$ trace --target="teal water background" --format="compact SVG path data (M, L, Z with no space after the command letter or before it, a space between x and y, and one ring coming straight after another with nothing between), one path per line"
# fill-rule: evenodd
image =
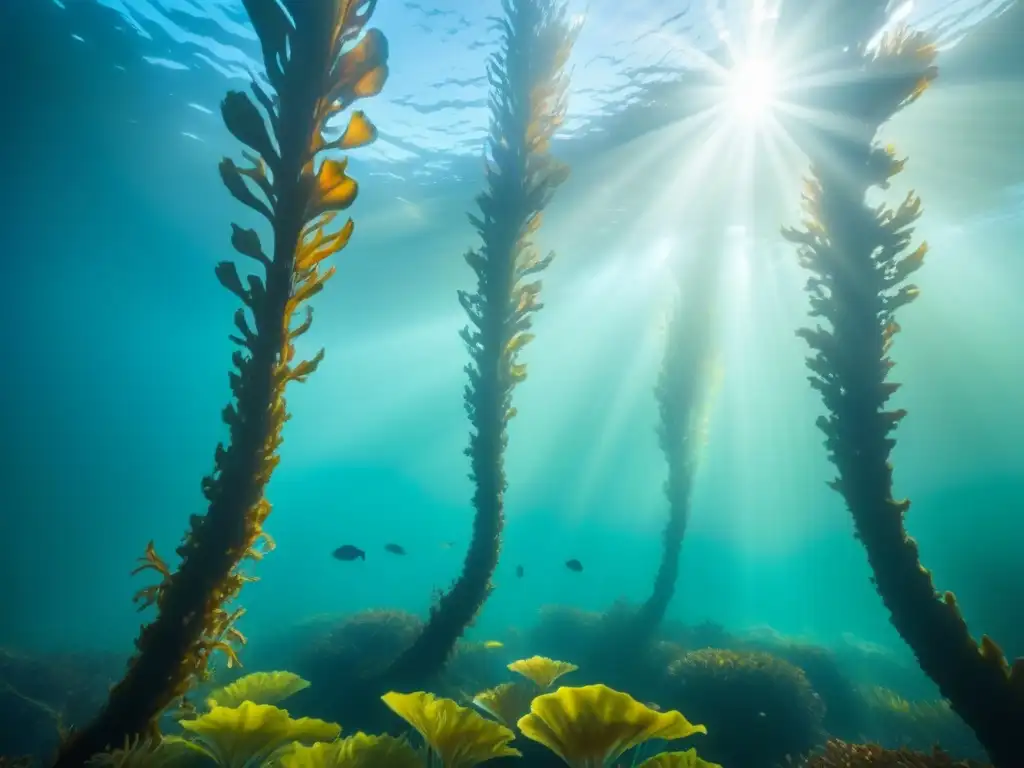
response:
M594 2L581 38L565 148L575 174L556 196L539 241L559 254L545 278L545 299L510 435L506 533L495 591L472 634L500 641L510 627L529 627L545 603L602 611L619 597L641 601L652 586L667 509L653 395L666 305L666 255L700 251L711 227L730 266L723 299L721 375L670 617L737 628L762 626L825 643L871 642L905 653L884 612L841 499L824 485L832 475L814 421L822 408L805 379L804 345L792 332L807 322L802 274L776 226L795 222L800 165L765 181L771 157L758 155L756 181L740 178L726 156L701 176L683 173L690 156L708 149L674 124L594 150L571 132L612 89L584 65L616 24ZM150 538L168 555L203 502L198 489L223 430L234 298L213 279L213 264L230 257L229 222L247 220L217 181L216 162L239 151L215 115L217 94L241 85L196 56L198 41L156 37L161 52L126 45L125 51L185 64L190 78L174 86L174 68L90 49L90 29L65 37L69 57L108 57L110 79L132 69L116 105L70 97L74 69L21 76L40 87L30 113L8 115L23 145L4 147L10 183L3 220L6 355L0 529L0 643L25 647L127 649L141 622L130 597L144 582L126 575ZM254 569L262 581L244 589L244 629L255 641L316 615L388 606L426 614L434 589L448 587L459 571L471 524L460 329L464 322L455 293L472 279L460 255L476 241L464 216L481 184L479 92L453 100L441 86L425 93L421 66L458 72L482 63L488 47L445 61L416 25L432 18L383 0L374 19L392 41L392 77L383 95L363 105L383 133L377 148L351 160L360 188L353 243L334 260L339 272L316 301L316 323L300 349L327 348L327 360L308 384L291 388L282 464L268 491L275 508L267 527L280 547ZM909 408L894 456L898 492L914 499L908 524L941 587L956 590L970 624L1024 653L1021 605L1024 487L1020 443L1024 373L1021 188L963 173L1023 164L1020 154L976 157L963 121L1001 136L1000 86L943 88L941 83L889 128L926 208L919 234L931 244L918 302L903 312L894 352L899 405ZM367 550L366 562L339 563L330 551L349 542ZM464 40L486 40L484 20L473 15ZM404 559L382 551L388 541L407 547ZM584 562L580 575L563 567L569 557ZM736 188L744 205L722 207ZM145 67L160 73L150 91ZM102 97L102 82L82 86Z

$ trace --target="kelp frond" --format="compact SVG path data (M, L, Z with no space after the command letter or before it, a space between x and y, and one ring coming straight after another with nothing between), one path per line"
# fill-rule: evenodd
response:
M669 505L668 519L663 532L661 559L651 594L637 613L634 633L630 641L636 647L650 640L661 621L673 596L679 569L679 558L689 518L693 482L705 440L713 393L718 382L715 313L722 259L718 253L692 253L686 266L679 268L676 275L677 293L668 324L664 357L655 392L659 410L658 440L668 466L665 494Z
M820 393L828 414L818 419L830 460L839 472L830 485L844 497L871 565L877 590L890 612L894 625L957 713L972 727L997 766L1024 766L1024 660L1011 667L994 641L974 641L951 593L940 596L927 569L921 566L917 544L907 533L904 523L911 502L894 498L890 455L896 441L892 434L907 412L888 403L900 385L889 381L891 344L899 328L895 313L918 296L918 288L907 281L922 265L927 246L910 247L914 225L921 213L921 200L911 192L896 208L868 206L865 197L870 188L885 188L904 166L891 149L876 145L873 138L884 121L920 96L935 75L935 49L925 38L900 30L886 35L877 52L862 63L863 75L840 99L849 121L862 127L861 135L826 137L818 156L804 194L805 228L783 232L797 246L801 265L811 273L807 283L812 315L824 323L799 331L813 352L807 361L810 384Z
M472 428L466 453L470 459L475 513L472 538L461 575L452 589L441 597L421 635L390 670L389 685L414 685L436 673L448 658L456 642L487 599L498 560L504 520L503 501L506 484L504 461L508 423L517 413L512 403L512 389L526 378L526 366L518 356L532 339L532 315L541 308L539 274L550 264L553 254L542 256L533 243L545 207L568 175L568 168L550 154L550 141L564 118L567 77L564 70L576 33L561 0L503 0L504 15L498 22L501 37L500 50L492 56L487 70L492 89L486 189L477 198L479 213L468 216L481 239L481 245L464 256L477 278L476 291L461 291L458 296L470 324L460 333L470 355L464 399Z
M209 507L206 516L193 515L189 531L176 551L182 563L174 574L150 547L143 568L158 571L163 581L143 591L139 599L158 608L158 617L141 631L127 676L112 689L107 705L91 725L64 742L57 765L80 766L91 756L136 734L155 732L159 713L206 675L212 653L224 651L230 664L238 663L234 647L244 639L234 626L243 610L227 608L249 577L238 569L247 558L257 560L274 545L262 528L272 508L263 493L278 460L283 426L288 418L284 394L288 382L305 380L322 360L323 351L306 360L297 359L294 341L309 329L312 315L308 303L335 271L321 268L325 259L345 246L353 230L351 220L335 228L337 214L352 205L358 189L343 160L323 152L353 148L372 141L376 132L363 114L354 113L338 139L328 139L329 121L360 98L379 93L387 75L387 44L380 31L362 31L374 10L375 1L242 0L262 46L267 82L252 81L252 95L231 91L221 103L227 130L247 148L244 165L227 158L218 167L227 191L270 224L272 249L266 250L257 231L233 225L232 247L255 264L258 272L242 277L233 261L220 262L215 271L219 282L243 303L234 316L234 370L229 374L233 400L222 412L230 438L215 450L213 473L201 483ZM305 318L296 324L293 318L302 311Z

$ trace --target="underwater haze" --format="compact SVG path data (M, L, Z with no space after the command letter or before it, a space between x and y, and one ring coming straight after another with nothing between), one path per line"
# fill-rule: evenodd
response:
M909 158L903 173L867 199L897 206L912 189L923 203L908 253L927 240L929 256L912 280L921 296L898 312L892 407L908 412L892 437L893 498L913 500L904 522L938 591L951 590L974 638L990 635L1010 660L1024 653L1024 403L1023 286L1024 282L1024 57L1012 42L1024 34L1024 11L1017 0L914 0L905 4L830 0L572 0L566 8L565 115L555 114L549 152L570 174L543 194L543 220L532 236L542 255L552 250L528 344L509 334L501 360L527 365L526 379L507 385L516 417L508 422L504 495L480 478L464 397L485 398L489 384L467 377L467 307L489 299L465 299L478 285L466 250L498 251L467 217L514 215L499 204L485 216L477 197L500 175L500 80L486 70L506 34L496 21L532 0L376 0L370 25L386 35L387 83L357 104L375 126L374 141L344 151L359 195L340 215L355 221L350 242L323 264L338 271L310 303L317 314L296 359L326 351L318 370L287 388L288 420L266 497L273 510L263 527L277 547L244 570L259 579L241 589L244 671L292 668L317 685L309 637L372 610L427 623L466 568L475 524L501 557L479 585L481 609L468 611L459 647L482 647L499 667L534 653L574 663L575 630L646 603L662 566L679 561L655 635L690 652L712 646L740 653L812 646L833 658L850 686L882 708L952 700L958 735L935 737L956 756L1011 766L1010 750L935 674L887 598L870 531L858 526L856 470L830 489L847 453L821 420L851 418L807 378L860 377L859 368L807 369L808 341L794 332L820 324L805 288L810 272L781 228L801 225L802 177L824 165L816 132L845 131L837 97L816 111L808 95L842 88L812 51L865 45L869 61L905 23L938 44L937 77L920 99L880 116L877 142ZM157 608L138 611L132 596L153 581L131 574L150 541L172 569L190 518L211 506L199 481L213 470L213 448L238 438L224 423L239 301L213 274L219 262L236 259L231 224L258 229L268 256L281 240L224 188L221 158L241 159L242 143L221 117L224 94L269 77L248 0L7 0L0 4L0 263L3 414L0 421L0 691L18 689L17 661L103 659L98 707ZM831 726L823 734L928 750L929 732ZM674 371L693 389L677 454L663 389ZM48 754L56 741L19 742L0 727L0 752ZM874 39L835 43L875 4ZM685 291L699 261L717 264L705 291ZM68 706L22 690L0 700L0 712L16 711L22 696ZM482 672L436 692L501 683ZM691 363L673 366L673 345L696 344ZM728 767L758 766L726 751L707 755ZM680 708L695 723L713 716L659 699L657 710ZM779 752L809 755L825 737ZM670 467L681 472L686 490L674 497ZM513 313L521 294L514 293L495 317ZM811 249L843 241L830 229ZM707 337L686 337L688 316Z

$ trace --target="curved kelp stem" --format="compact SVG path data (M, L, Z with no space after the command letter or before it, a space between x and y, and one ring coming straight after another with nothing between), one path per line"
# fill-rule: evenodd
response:
M715 381L715 328L714 315L721 261L717 256L703 255L690 260L686 269L677 275L678 292L669 322L664 357L655 392L660 416L658 430L659 444L667 460L668 472L665 491L669 506L669 518L664 529L662 555L652 592L634 619L634 643L645 643L653 637L672 599L679 571L679 558L689 518L693 482L701 451L705 443L709 407Z
M375 128L357 111L338 139L330 141L323 135L328 122L358 98L378 94L386 78L386 40L372 29L353 45L373 9L373 3L245 0L245 5L260 40L271 92L254 80L252 90L259 107L244 93L231 91L223 101L222 112L228 130L255 154L245 153L252 166L243 168L226 158L220 165L221 178L232 195L267 219L273 231L273 256L265 255L256 231L233 226L232 245L263 268L263 277L249 275L244 284L232 262L220 262L215 271L220 282L246 305L235 313L237 351L230 379L234 400L222 413L230 434L228 445L217 446L214 472L202 481L209 512L191 517L190 529L177 551L182 564L173 574L150 546L139 570L153 569L163 577L160 584L141 591L142 602L158 606L157 618L141 631L126 677L111 690L108 702L94 722L64 742L56 765L81 766L94 754L155 731L159 714L206 674L211 652L222 649L234 661L231 642L244 640L233 626L242 609L225 608L248 579L238 568L245 559L259 559L265 551L263 525L272 508L263 493L279 458L277 451L287 416L284 392L289 381L304 381L322 359L322 351L309 361L295 361L294 340L310 329L311 311L307 305L304 320L293 326L296 311L321 289L335 269L320 270L323 260L345 246L354 228L351 221L332 229L332 221L356 199L357 183L345 174L345 160L317 158L324 151L354 148L374 140Z
M568 168L550 155L549 143L564 117L567 80L564 68L576 35L559 0L503 0L504 18L500 20L501 48L489 61L488 74L492 85L487 190L477 197L481 215L469 215L483 243L464 257L478 278L476 293L460 292L458 296L471 324L460 333L471 356L464 398L472 428L469 447L475 514L472 537L462 572L456 583L437 603L424 630L387 673L390 679L409 681L427 679L441 670L457 641L483 605L491 590L490 580L498 562L504 518L503 503L506 484L504 465L508 421L516 415L512 402L513 387L526 378L526 365L518 361L519 353L531 339L531 315L540 308L541 281L531 279L547 267L554 255L540 256L531 239L540 227L542 213L558 186L568 177Z
M885 407L899 385L888 381L890 344L899 329L894 313L917 297L917 288L905 282L922 264L926 246L906 253L920 209L920 200L911 193L896 210L868 205L865 198L871 187L885 188L905 163L873 142L878 129L891 116L918 97L935 75L935 49L918 36L896 31L884 37L879 52L859 61L862 77L837 91L834 109L849 118L843 134L824 138L804 195L805 229L784 231L786 238L798 244L801 264L812 274L807 283L812 316L823 318L830 326L799 331L814 352L807 362L812 386L821 393L828 414L819 418L829 456L839 475L830 485L844 497L873 570L875 584L894 625L956 712L971 726L997 766L1018 768L1024 764L1024 661L1010 667L999 648L987 637L975 643L950 592L939 597L929 572L920 563L917 544L903 526L910 501L893 499L890 453L896 442L890 435L907 412Z

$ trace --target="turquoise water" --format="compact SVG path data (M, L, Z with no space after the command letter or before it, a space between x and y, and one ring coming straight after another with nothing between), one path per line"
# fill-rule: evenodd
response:
M771 632L836 649L875 649L911 669L915 665L875 592L844 501L824 484L832 475L815 422L823 406L806 381L805 344L793 334L806 323L805 275L777 228L798 221L799 179L807 164L793 144L764 126L698 127L686 119L686 99L660 86L725 32L739 36L746 4L622 4L597 0L576 9L584 23L573 54L568 117L552 150L573 168L546 215L538 243L558 256L544 276L544 298L508 438L506 527L494 591L468 639L503 641L533 625L546 604L603 612L618 598L640 603L650 592L668 510L653 391L665 341L669 255L715 248L726 262L717 340L719 373L669 620L714 623L737 633ZM230 257L229 224L244 216L217 180L216 162L238 150L218 115L218 101L258 60L258 45L238 3L222 0L20 1L2 12L6 103L0 275L10 298L2 310L5 406L0 494L0 645L32 651L129 651L141 620L130 600L140 583L126 576L150 539L168 556L203 503L198 486L225 431L217 416L227 400L230 319L237 303L213 278L214 263ZM326 360L307 384L291 386L282 462L267 492L275 509L266 527L278 544L241 595L252 653L312 617L388 607L426 616L436 591L448 587L460 571L473 522L462 394L466 356L457 332L466 322L455 293L473 283L461 254L478 240L465 218L481 188L488 88L482 69L496 39L487 21L499 4L381 2L373 21L389 37L391 76L382 94L361 104L381 132L377 142L351 154L351 173L360 183L352 244L332 259L339 272L315 302L316 322L299 349L326 348ZM1019 558L1024 486L1017 436L1024 427L1018 393L1024 377L1022 262L1021 62L976 52L883 131L911 160L898 188L915 187L926 209L917 234L932 247L893 349L898 406L908 408L895 451L896 495L914 500L906 522L940 588L956 591L973 633L991 632L1009 654L1024 654L1024 561ZM910 20L954 39L999 5L932 1L913 8ZM346 543L366 550L366 561L338 562L330 553ZM387 542L402 545L405 557L384 552Z

